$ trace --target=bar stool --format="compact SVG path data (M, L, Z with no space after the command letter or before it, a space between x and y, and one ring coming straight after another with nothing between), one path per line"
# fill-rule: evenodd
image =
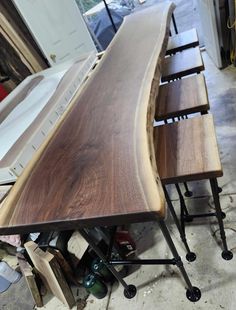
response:
M202 74L198 74L179 80L170 83L164 84L159 87L159 91L156 103L155 121L166 121L172 118L181 117L198 112L202 114L206 114L210 108L209 105L207 90L204 75Z
M167 49L166 54L167 55L176 54L174 53L180 52L186 49L195 47L199 45L199 41L196 29L194 28L187 31L183 32L182 32L173 36L169 37Z
M160 86L158 95L156 103L155 121L163 121L167 124L167 120L171 118L173 121L177 117L178 119L186 117L187 119L187 115L192 114L198 112L202 114L207 114L209 109L209 104L207 90L204 75L202 74L197 74L186 78L162 85ZM191 197L192 193L189 189L187 184L185 181L184 185L186 190L185 195L187 197Z
M188 49L176 54L172 56L165 57L163 61L162 68L162 74L161 81L164 82L170 82L171 80L180 79L185 76L188 75L192 74L199 73L204 70L204 65L199 47L195 47L195 48Z
M178 122L160 126L154 128L154 137L156 152L156 156L158 171L164 187L166 196L168 194L165 185L170 184L176 184L189 181L205 180L209 178L215 206L215 213L193 214L189 214L183 198L180 199L181 213L181 227L185 237L185 222L191 221L195 218L201 217L216 216L219 226L223 246L222 257L226 260L232 259L233 253L228 250L224 228L223 219L225 216L221 209L220 200L218 190L217 178L223 176L217 145L214 127L213 119L211 115L204 115L196 117ZM168 204L172 203L169 198Z

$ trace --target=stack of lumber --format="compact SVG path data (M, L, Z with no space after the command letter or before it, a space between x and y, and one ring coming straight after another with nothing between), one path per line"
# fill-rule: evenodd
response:
M0 5L0 43L1 47L0 52L0 76L8 76L13 84L13 85L17 85L24 79L31 74L38 72L48 67L48 65L31 35L11 1L5 0L1 0Z

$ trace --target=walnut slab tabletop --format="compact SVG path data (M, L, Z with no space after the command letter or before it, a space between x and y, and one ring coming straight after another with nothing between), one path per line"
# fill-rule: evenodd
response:
M164 197L156 166L153 139L153 122L155 111L155 103L160 82L161 62L165 55L169 33L169 26L172 13L175 7L171 2L165 2L126 17L121 27L100 62L76 99L72 109L47 145L39 159L31 169L26 169L13 188L0 210L0 233L17 233L42 230L60 230L73 228L103 225L111 225L152 220L165 217L165 208Z

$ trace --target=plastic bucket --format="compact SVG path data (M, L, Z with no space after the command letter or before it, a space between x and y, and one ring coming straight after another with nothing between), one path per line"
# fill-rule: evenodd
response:
M3 293L4 292L10 287L11 283L7 280L1 276L0 277L0 293Z

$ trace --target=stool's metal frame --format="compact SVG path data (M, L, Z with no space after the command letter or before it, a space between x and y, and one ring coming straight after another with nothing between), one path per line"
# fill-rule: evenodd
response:
M223 245L222 258L226 260L231 260L233 257L233 253L228 249L225 232L224 227L223 219L227 216L226 215L221 209L219 193L222 189L218 186L218 183L216 178L212 178L209 180L210 182L215 207L215 212L206 213L194 214L189 214L188 210L186 205L182 194L180 188L178 184L175 184L178 194L180 200L180 204L181 216L180 214L181 228L185 236L185 223L188 222L192 222L195 218L199 218L210 217L214 216L217 218L219 226L221 239Z
M196 255L194 252L190 251L190 249L187 242L185 232L185 227L181 221L181 224L180 224L177 216L174 209L173 205L169 196L167 190L165 186L163 186L165 196L168 207L176 225L178 230L180 234L181 239L185 246L187 252L186 257L186 259L190 262L191 262L195 261L196 257ZM176 188L179 188L179 186L180 185L176 184ZM182 196L182 199L184 202L183 198Z

